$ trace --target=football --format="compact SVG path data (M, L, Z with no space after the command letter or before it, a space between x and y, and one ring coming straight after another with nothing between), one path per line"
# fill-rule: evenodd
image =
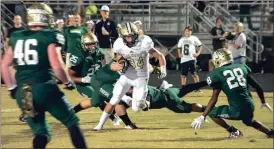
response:
M129 65L129 61L123 57L121 57L118 61L118 63L122 65L123 67L120 71L121 74L124 74L127 69L128 69Z

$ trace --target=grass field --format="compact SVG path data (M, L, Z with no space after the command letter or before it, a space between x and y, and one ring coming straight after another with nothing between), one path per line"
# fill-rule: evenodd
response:
M225 130L219 127L210 120L210 124L204 123L196 136L194 133L194 129L189 127L194 118L198 117L200 113L182 114L176 114L166 109L152 110L146 112L134 113L129 109L129 115L140 129L136 130L128 130L124 129L124 125L116 126L112 126L110 120L106 123L104 131L100 132L91 131L92 128L95 127L101 115L101 111L98 109L90 109L79 113L78 115L81 120L80 123L87 143L89 148L173 148L273 148L273 139L267 139L264 134L261 133L252 128L246 126L240 121L228 121L243 132L244 137L242 138L231 140L227 138L228 134ZM18 119L20 112L14 100L10 99L9 95L5 88L1 86L1 106L1 138L2 148L30 148L32 145L32 133L27 125L19 122ZM48 116L48 121L49 121L52 133L52 141L48 144L47 148L71 148L73 147L70 140L68 132L64 126L49 115ZM260 101L257 95L253 93L256 105L255 118L268 126L273 128L273 114L266 109L260 109ZM195 102L203 104L207 104L211 94L211 91L207 90L203 90L203 93L192 93L183 98L188 102ZM74 105L81 101L82 99L76 91L64 91ZM265 93L266 100L273 108L273 93ZM227 104L226 98L222 93L217 105ZM250 142L253 138L256 142Z

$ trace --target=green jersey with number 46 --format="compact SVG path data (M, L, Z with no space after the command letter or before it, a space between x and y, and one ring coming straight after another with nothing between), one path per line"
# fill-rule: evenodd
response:
M30 84L41 83L46 82L53 79L53 72L52 72L48 57L48 46L53 43L63 47L65 41L64 36L59 32L55 30L43 29L44 30L35 31L29 30L16 32L12 34L9 43L13 50L13 63L15 64L16 72L16 76L17 84L21 84L26 83Z
M102 67L102 65L101 63L104 58L104 56L101 51L102 50L97 49L95 53L91 54L87 51L82 50L77 52L76 51L71 54L70 57L71 69L75 71L76 73L76 77L84 77L88 75L91 77L92 77L97 70Z
M217 68L214 69L209 75L207 79L208 84L212 87L218 89L222 89L225 94L227 95L229 104L231 106L239 106L248 102L253 99L252 98L248 88L247 77L247 75L252 72L251 71L249 67L244 64L228 64L230 65L225 65L221 67Z

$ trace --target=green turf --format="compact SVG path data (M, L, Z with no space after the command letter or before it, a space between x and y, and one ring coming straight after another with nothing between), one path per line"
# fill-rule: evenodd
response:
M152 110L145 112L133 113L129 108L129 115L140 129L136 130L128 130L124 129L124 125L118 126L112 126L110 121L107 122L105 126L105 130L101 132L94 132L90 130L95 127L101 115L101 111L98 109L89 109L78 114L81 120L81 125L88 147L93 148L130 148L136 147L143 148L216 148L273 148L273 139L266 139L265 135L249 127L247 127L240 121L228 121L243 132L244 137L239 139L233 140L227 139L228 133L223 129L219 127L210 120L210 124L204 123L201 129L197 131L197 135L195 135L195 130L189 127L194 118L198 117L200 113L182 114L176 114L166 109ZM15 148L19 147L24 148L30 148L32 145L32 134L28 126L19 122L17 117L20 115L20 111L17 107L15 100L10 99L5 87L1 87L1 124L1 142L3 148ZM47 115L49 120L52 132L52 141L48 144L47 148L71 148L73 147L70 140L68 132L64 126L49 115ZM266 109L260 109L260 101L257 95L253 93L256 105L255 115L255 119L260 121L266 125L273 128L273 113L271 113ZM210 99L211 91L207 90L203 90L203 93L193 93L189 94L184 98L188 102L195 102L203 104L207 104L208 100ZM76 91L65 91L67 96L75 106L82 99ZM266 100L273 108L273 93L265 93ZM227 104L225 96L222 93L217 105Z

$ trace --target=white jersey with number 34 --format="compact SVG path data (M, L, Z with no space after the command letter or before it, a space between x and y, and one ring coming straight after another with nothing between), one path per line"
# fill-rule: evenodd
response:
M199 39L195 36L189 36L191 37L186 38L188 37L183 37L179 40L178 44L178 48L181 48L182 49L182 53L183 55L181 59L181 63L183 63L191 60L195 60L195 57L192 55L196 53L196 47L201 46L202 44Z
M154 44L152 40L149 36L144 35L144 38L142 39L132 47L130 48L125 44L122 38L118 38L114 43L113 48L114 52L120 54L130 62L130 65L128 69L126 70L125 75L127 77L131 79L135 79L141 77L148 78L149 76L149 50L154 47Z

